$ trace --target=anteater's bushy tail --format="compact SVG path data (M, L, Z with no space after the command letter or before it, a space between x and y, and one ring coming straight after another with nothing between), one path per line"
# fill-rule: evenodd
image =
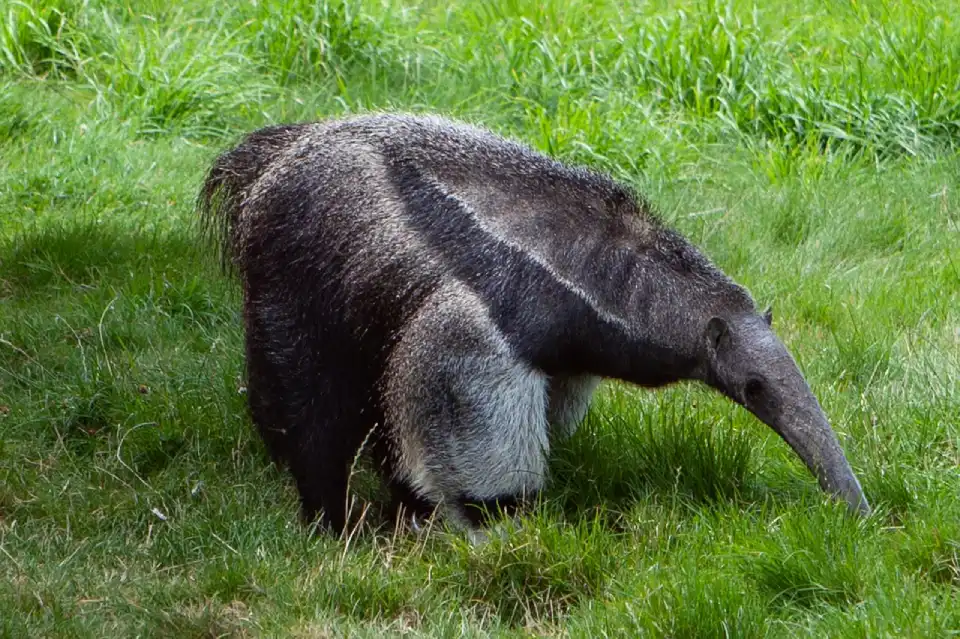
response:
M260 129L246 136L239 145L217 157L207 174L197 200L197 207L203 234L216 245L222 268L229 271L238 248L236 244L236 223L251 188L268 167L285 148L298 137L303 125L277 125Z

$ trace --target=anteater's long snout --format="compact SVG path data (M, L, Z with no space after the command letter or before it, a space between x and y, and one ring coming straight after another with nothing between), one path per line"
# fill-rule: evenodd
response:
M826 492L844 500L853 512L865 516L870 514L871 509L859 481L853 471L841 447L836 435L814 397L809 393L809 405L806 409L787 412L779 418L777 423L771 425L792 448L816 477L822 489Z

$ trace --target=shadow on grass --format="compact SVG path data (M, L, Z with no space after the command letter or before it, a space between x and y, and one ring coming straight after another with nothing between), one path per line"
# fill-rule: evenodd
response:
M548 498L556 501L567 514L576 517L577 513L598 508L609 511L622 510L638 497L656 491L675 495L694 505L739 500L750 494L751 455L756 443L748 435L720 422L718 414L698 405L679 389L669 391L637 392L618 390L599 400L574 438L557 446L551 468L552 478Z
M178 232L143 231L118 224L87 222L46 226L42 229L17 234L0 245L0 258L6 288L19 296L48 292L51 288L81 293L104 286L133 287L154 272L169 272L185 276L214 277L214 262L208 258L207 248L194 227Z

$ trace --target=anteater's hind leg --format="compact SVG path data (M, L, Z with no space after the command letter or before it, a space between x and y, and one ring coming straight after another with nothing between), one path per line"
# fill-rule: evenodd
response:
M330 369L316 372L307 377L314 386L288 395L290 403L296 410L296 415L291 421L295 436L295 448L290 454L290 470L295 479L300 497L302 514L308 522L318 519L321 524L340 535L348 524L348 485L353 463L374 423L367 419L370 414L357 386L352 386L334 371Z
M356 354L348 350L349 342L319 332L317 328L298 325L294 313L280 301L264 295L247 302L246 313L247 390L252 419L275 460L288 465L297 485L303 518L309 522L316 520L336 533L342 532L347 522L347 489L350 466L376 419L376 413L369 403L370 387L356 370Z
M539 493L546 479L548 444L546 375L518 360L477 297L461 286L449 285L439 290L408 324L392 356L387 373L387 421L395 441L395 481L401 482L415 495L439 507L445 518L455 525L473 529L482 521L480 506L510 506Z
M264 320L254 304L245 305L245 345L246 395L251 418L274 462L281 466L288 463L291 437L289 420L284 401L285 394L280 359L276 353L277 341L270 331L270 323Z

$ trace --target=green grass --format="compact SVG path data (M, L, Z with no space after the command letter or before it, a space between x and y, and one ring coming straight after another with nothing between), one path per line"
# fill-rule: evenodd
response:
M278 0L253 3L69 0L12 0L0 6L0 636L381 636L385 634L637 636L946 636L960 634L960 158L960 6L959 2L665 2L402 2L398 0ZM217 152L260 125L384 108L440 112L485 124L560 157L606 170L646 192L666 217L775 312L775 325L809 377L877 511L862 522L823 498L811 476L779 438L739 408L693 385L650 394L608 382L577 437L555 451L549 493L506 537L479 548L435 530L424 538L363 528L347 542L308 535L297 519L295 491L287 476L271 465L245 414L238 292L199 245L192 207L204 171ZM375 487L362 472L357 489L358 504L376 509Z

